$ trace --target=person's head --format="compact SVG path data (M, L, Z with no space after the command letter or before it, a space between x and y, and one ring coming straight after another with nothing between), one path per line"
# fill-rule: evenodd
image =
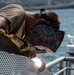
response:
M25 21L26 27L25 25L26 33L27 33L39 22L46 21L50 23L48 24L52 27L51 28L57 29L58 30L60 26L60 18L56 13L49 10L46 10L46 11L43 9L41 9L40 12L30 13L32 12L26 12L26 23Z
M55 30L59 30L60 26L60 21L61 23L60 18L56 13L49 10L46 10L46 12L43 8L42 10L41 8L40 13L36 13L35 15L38 15L39 14L40 19L44 19L47 23L48 22L50 27Z
M36 12L33 14L28 15L30 16L30 17L28 21L30 21L28 23L30 24L30 28L27 24L27 27L29 27L29 31L28 29L29 34L26 35L26 41L27 39L29 43L30 43L37 48L41 48L42 50L42 48L46 50L48 49L50 51L55 52L58 48L60 45L62 41L64 36L64 32L62 31L60 31L60 20L59 16L55 13L51 11L46 11L43 9L42 8L40 12Z

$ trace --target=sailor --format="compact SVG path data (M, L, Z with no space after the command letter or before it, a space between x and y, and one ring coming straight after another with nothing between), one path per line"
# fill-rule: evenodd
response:
M33 58L36 57L37 53L38 49L39 50L37 46L34 46L36 45L36 41L38 46L39 43L37 42L35 38L34 42L32 38L33 37L35 36L36 39L35 33L34 35L31 35L31 39L27 34L29 34L29 33L32 29L32 33L34 28L35 31L35 26L36 26L39 24L41 24L41 28L43 23L45 24L44 26L43 29L45 33L46 34L41 35L43 33L40 33L41 30L39 30L35 32L38 34L39 31L40 38L40 40L38 39L40 42L42 37L42 40L44 41L45 38L43 38L44 36L47 37L49 37L50 35L51 39L47 40L47 38L44 43L42 42L41 44L43 43L43 46L47 46L48 48L52 46L53 44L53 47L49 49L51 50L49 51L55 52L59 46L62 41L61 42L59 41L61 40L59 36L58 39L59 37L58 43L56 40L57 36L56 38L56 33L59 34L57 33L60 29L60 20L59 16L55 13L51 11L48 10L46 11L43 9L42 8L40 12L29 12L24 9L21 5L17 4L10 4L4 7L0 10L0 34L3 34L4 36L9 38L9 39L20 49L15 51L13 48L13 51L12 50L10 51L8 49L7 53L8 51L11 52L12 52L16 54L17 54L29 57L29 58ZM45 64L43 64L41 68L38 69L41 71L43 71L45 68ZM3 49L5 45L3 41L3 44L1 41L0 46L0 47L3 46L2 49ZM6 41L7 43L5 44L11 44ZM50 33L46 31L46 30L50 31ZM50 42L46 44L47 41L48 41ZM36 27L36 31L37 29L39 28ZM45 26L46 24L47 24L47 26ZM28 40L27 37L27 35L28 36ZM54 36L55 39L53 39ZM45 49L47 48L45 47L44 47ZM38 27L40 28L39 25ZM35 45L33 44L35 43ZM55 46L54 44L55 42ZM4 44L4 46L2 45ZM57 43L57 47L56 45ZM47 36L46 35L47 33ZM10 45L9 46L10 48Z

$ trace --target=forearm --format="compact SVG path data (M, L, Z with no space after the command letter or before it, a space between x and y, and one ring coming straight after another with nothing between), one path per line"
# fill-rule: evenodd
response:
M18 54L21 55L26 56L30 58L32 58L36 56L36 49L30 44L26 41L22 39L19 38L13 34L9 34L6 30L0 29L0 34L1 34L9 39L10 39L11 42L15 44L19 49L19 52L17 49L16 51L18 51ZM9 42L9 41L5 41L9 43L6 44L12 44L10 43ZM15 52L15 51L14 49L13 51L10 52L16 53ZM4 46L7 47L7 45ZM3 38L4 40L4 37ZM12 47L11 46L11 48L12 48Z
M26 41L17 37L17 36L13 34L9 34L10 30L10 22L4 18L5 17L0 16L0 33L1 33L6 37L10 39L12 43L14 43L19 49L18 53L19 55L23 55L31 58L36 56L36 51L34 47ZM13 51L9 51L11 52L14 52L15 53L14 49ZM6 43L9 44L11 43ZM7 42L8 42L8 41L7 40ZM7 45L6 46L7 48ZM12 48L12 47L11 46L11 48ZM17 50L16 49L16 51L17 51Z

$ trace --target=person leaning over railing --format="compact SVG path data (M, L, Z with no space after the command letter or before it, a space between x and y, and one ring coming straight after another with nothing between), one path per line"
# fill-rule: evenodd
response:
M32 29L37 25L39 24L37 23L49 22L48 25L50 26L48 26L51 30L52 31L55 33L54 36L57 37L55 36L57 31L59 31L60 24L60 20L59 16L55 13L49 10L44 12L43 8L41 11L42 12L33 12L35 13L31 12L25 11L23 7L21 5L17 4L10 4L4 7L0 10L0 34L2 37L1 33L2 34L10 39L19 49L19 51L16 50L10 51L9 52L20 55L26 56L30 58L30 59L36 57L37 53L37 49L36 46L35 46L26 39L28 38L25 38L30 31ZM58 40L53 39L55 40L55 44L54 47L51 48L52 53L53 52L54 52L58 49L55 47L59 47L59 46L62 41L60 43L60 39ZM43 65L39 68L39 71L43 71L45 68L45 64L43 61ZM50 42L49 46L50 44L50 48L51 46L52 45L54 41L53 41L51 42ZM0 43L1 46L0 47L2 46L4 47L4 46L6 47L5 45L3 46L4 43L4 41L2 44ZM46 44L48 47L48 43L43 43ZM44 40L41 36L40 39L42 38ZM39 29L38 32L40 32ZM49 34L51 34L50 32ZM51 39L49 40L51 41ZM8 44L10 44L9 42ZM33 36L34 38L34 35Z

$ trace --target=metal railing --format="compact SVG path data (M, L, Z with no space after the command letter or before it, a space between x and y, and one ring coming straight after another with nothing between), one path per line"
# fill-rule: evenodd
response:
M50 72L51 70L55 65L59 64L59 71L53 75L72 75L71 71L74 70L74 66L71 65L74 64L74 57L68 56L67 57L63 56L64 57L61 57L47 64L46 63L46 67ZM74 74L73 73L73 75L74 75Z
M70 71L74 70L74 67L73 68L72 63L74 65L74 57L61 57L47 64L46 65L46 70L43 72L39 74L39 73L37 70L39 69L36 69L36 66L35 68L33 62L28 59L27 57L18 55L5 52L1 51L0 52L0 75L25 75L23 74L27 75L28 75L28 74L31 68L31 72L32 70L35 74L35 72L38 73L39 75L52 75L53 71L52 73L52 69L55 65L59 64L59 71L58 72L56 71L57 72L53 75L74 75L74 74L70 74L73 73ZM44 73L45 71L45 74Z

